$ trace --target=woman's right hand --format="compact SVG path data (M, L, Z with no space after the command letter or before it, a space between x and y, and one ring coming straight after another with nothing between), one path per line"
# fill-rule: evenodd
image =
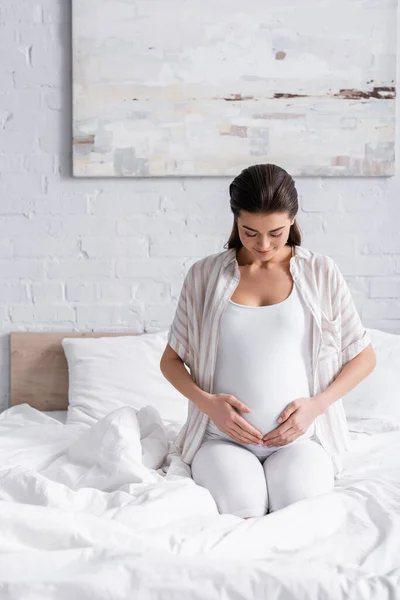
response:
M221 431L240 443L253 444L259 444L262 440L263 434L246 421L238 412L238 410L245 412L251 412L249 408L242 402L237 399L234 395L230 394L219 393L217 394L210 394L210 402L208 406L207 414L217 427Z

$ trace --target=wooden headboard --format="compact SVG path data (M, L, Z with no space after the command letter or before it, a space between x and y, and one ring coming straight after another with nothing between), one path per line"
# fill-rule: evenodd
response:
M10 334L10 354L11 406L26 403L39 410L47 411L56 410L66 410L68 406L68 366L61 343L62 339L68 337L102 337L136 335L141 335L141 333L105 332L59 332L55 333L39 332L16 332Z

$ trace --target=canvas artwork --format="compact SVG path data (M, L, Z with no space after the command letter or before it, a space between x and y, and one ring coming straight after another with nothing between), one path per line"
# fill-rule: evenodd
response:
M251 164L271 162L281 166L294 176L389 176L394 174L395 152L396 42L397 0L311 0L304 3L296 0L109 0L73 0L73 172L75 176L143 177L178 176L234 176Z

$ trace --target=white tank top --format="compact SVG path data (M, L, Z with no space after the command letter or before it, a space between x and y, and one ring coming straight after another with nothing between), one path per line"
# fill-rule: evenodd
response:
M240 412L241 416L264 434L278 427L277 418L290 402L299 398L310 397L312 368L312 316L293 282L292 290L288 298L278 304L256 307L238 304L229 300L221 318L213 387L213 393L227 393L232 394L249 407L250 413ZM233 440L230 436L220 431L210 419L205 434L205 438L219 438ZM269 453L272 449L254 444L246 444L248 448ZM312 436L315 432L314 422L298 439Z

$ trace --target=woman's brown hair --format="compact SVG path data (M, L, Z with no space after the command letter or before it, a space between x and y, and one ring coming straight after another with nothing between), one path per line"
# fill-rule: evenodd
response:
M240 248L242 244L239 235L237 221L241 210L253 213L265 213L287 212L290 220L294 218L298 211L298 197L293 178L282 168L273 164L257 164L244 169L231 183L229 189L231 210L234 216L234 224L228 241L223 248ZM290 229L287 245L301 245L301 232L295 219Z

